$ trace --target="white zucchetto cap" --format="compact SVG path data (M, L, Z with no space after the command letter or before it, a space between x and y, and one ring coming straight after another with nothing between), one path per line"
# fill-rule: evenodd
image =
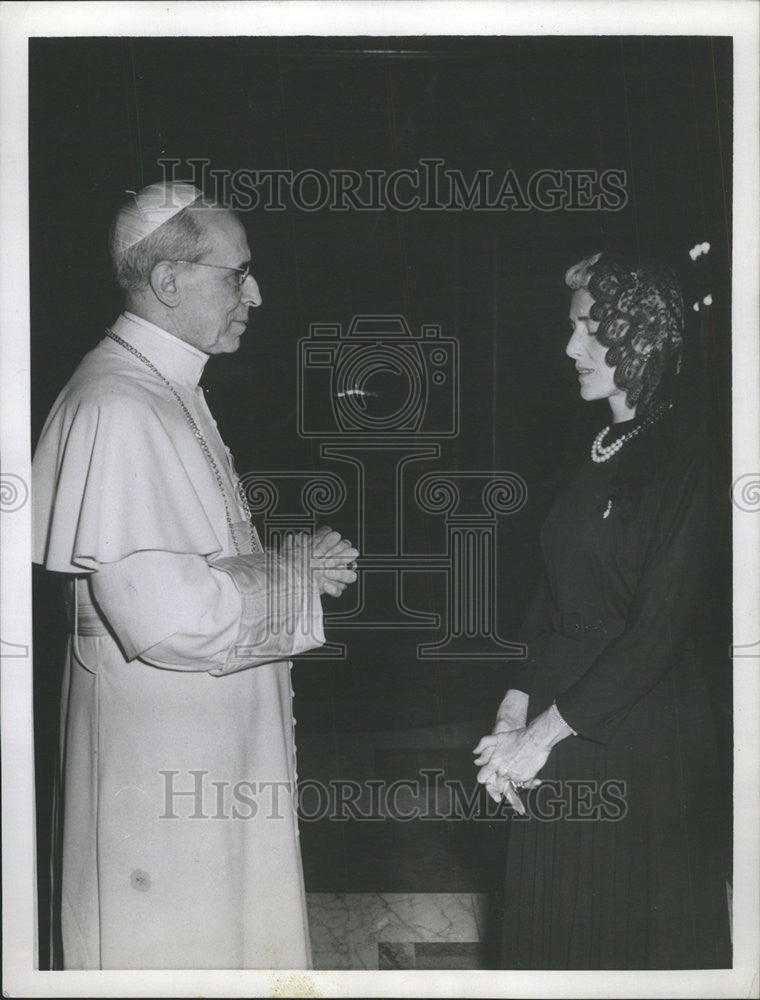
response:
M136 193L126 192L132 197L121 209L117 215L113 226L111 238L111 253L114 257L139 242L193 202L202 197L202 192L192 184L185 182L164 182L153 183Z

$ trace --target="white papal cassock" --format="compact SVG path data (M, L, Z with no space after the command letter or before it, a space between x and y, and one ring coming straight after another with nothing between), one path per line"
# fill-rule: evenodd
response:
M198 385L207 355L128 312L116 321L114 332L148 358L178 392L211 451L227 498L229 521L217 478L185 414L167 386L136 357L108 338L84 358L51 410L34 458L34 560L62 576L72 624L63 689L60 799L63 821L62 920L65 968L309 968L310 953L295 803L295 754L289 656L323 643L320 598L296 559L263 552L245 523L232 463Z

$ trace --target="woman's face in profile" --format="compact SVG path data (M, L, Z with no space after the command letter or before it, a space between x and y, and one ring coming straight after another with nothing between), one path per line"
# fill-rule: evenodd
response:
M574 361L580 384L581 397L587 401L609 398L616 395L623 396L624 392L614 384L614 369L606 364L605 359L608 349L597 340L595 335L599 324L591 318L590 311L594 300L587 289L579 289L573 293L569 314L571 335L566 348L566 354Z

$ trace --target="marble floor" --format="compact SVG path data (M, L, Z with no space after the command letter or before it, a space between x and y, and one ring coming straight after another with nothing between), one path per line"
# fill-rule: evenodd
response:
M321 820L300 822L314 968L323 970L402 969L488 969L487 928L494 887L499 885L507 836L504 819L472 822L422 819L400 822L388 816L373 822ZM327 783L334 779L379 780L387 787L400 780L418 780L427 769L458 783L469 794L476 785L471 750L485 729L484 721L400 731L353 733L298 733L299 775L303 781ZM433 802L438 792L426 791L419 801L427 806ZM399 796L402 809L412 804Z
M493 933L500 916L493 912L494 897L487 893L327 893L307 892L307 899L314 968L318 970L481 970L498 968L492 948ZM730 918L732 897L731 886L726 884Z
M488 967L484 938L488 898L482 893L425 893L308 893L307 898L314 964L315 969L476 969Z

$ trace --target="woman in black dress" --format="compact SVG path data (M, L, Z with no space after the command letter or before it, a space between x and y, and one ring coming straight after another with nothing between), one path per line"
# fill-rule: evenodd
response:
M725 880L727 876L714 715L694 641L695 621L711 612L704 595L714 564L718 518L715 458L700 420L680 406L679 376L684 323L681 291L668 271L596 254L571 268L564 279L572 292L568 356L575 362L583 400L608 399L613 421L596 437L578 474L557 498L541 531L544 574L522 630L529 651L498 711L495 729L476 746L478 779L495 799L507 798L517 813L511 824L505 895L502 967L521 969L609 969L720 968L731 964Z

